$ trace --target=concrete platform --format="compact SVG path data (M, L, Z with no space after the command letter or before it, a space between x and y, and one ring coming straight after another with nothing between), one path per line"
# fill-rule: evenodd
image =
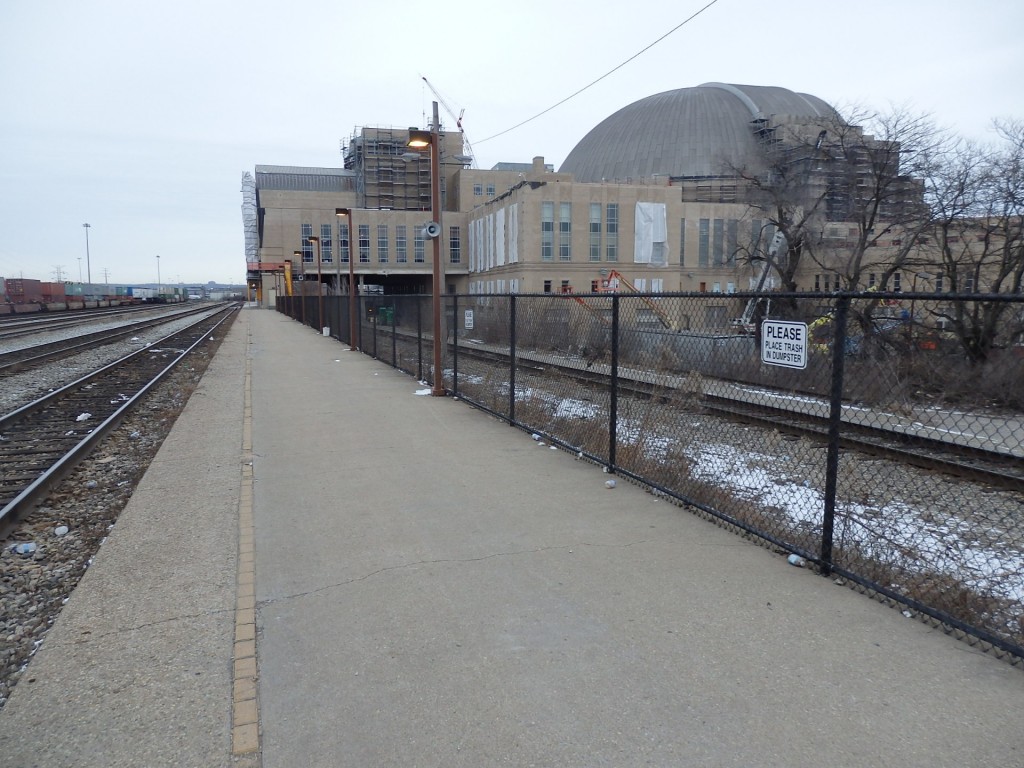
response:
M1024 672L819 576L624 482L609 491L603 472L453 399L417 396L418 382L270 310L244 311L115 529L46 641L0 717L0 766L446 766L787 766L822 762L834 767L1024 765ZM184 485L196 491L194 509L183 510L174 490Z

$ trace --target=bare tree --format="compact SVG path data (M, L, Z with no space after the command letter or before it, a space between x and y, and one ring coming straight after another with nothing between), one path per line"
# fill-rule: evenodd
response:
M968 360L976 364L988 360L992 350L1023 329L1018 304L1015 318L1012 303L986 298L996 294L1021 294L1024 275L1024 122L1016 120L995 123L999 144L992 149L961 141L939 169L928 178L928 199L932 214L932 230L939 259L939 273L951 293L980 294L977 301L953 301L934 314L946 320L959 340Z

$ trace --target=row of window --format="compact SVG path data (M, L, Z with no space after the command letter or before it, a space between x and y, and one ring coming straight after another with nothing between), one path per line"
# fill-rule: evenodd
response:
M602 250L604 260L617 263L619 252L619 207L617 203L609 203L602 210L602 203L589 203L589 261L602 262ZM542 261L551 262L555 260L556 247L555 206L554 201L541 201L541 249L540 256ZM559 261L572 261L571 235L572 231L572 203L561 201L558 205L557 236L557 252Z
M913 280L910 287L911 292L916 292L920 286L921 292L943 293L945 289L944 278L943 274L929 275L916 274L916 277L921 280L921 285L917 286L917 281ZM818 292L837 291L841 290L840 277L837 273L830 275L814 275L814 291ZM902 292L904 288L902 274L897 272L892 275L891 283L887 288L892 292ZM965 293L975 293L978 289L973 276L965 276L960 290ZM878 285L876 273L868 273L868 289L872 288Z
M698 221L698 253L697 266L702 267L735 267L738 253L745 250L752 255L759 247L763 250L774 234L774 228L758 218L750 221L749 242L741 245L740 238L740 220L703 218ZM555 217L556 203L544 200L541 204L541 236L540 255L541 261L550 262L557 261L571 261L572 203L559 201L557 221ZM603 204L589 202L589 244L588 259L592 262L617 262L619 258L619 205L615 203ZM680 220L679 265L685 266L686 242L686 218ZM666 263L668 259L655 253L651 258L651 263ZM655 247L665 248L663 244L654 243Z
M394 248L394 263L409 263L409 250L408 225L394 225L394 238L391 237L391 227L387 224L376 224L375 253L371 251L371 224L358 224L357 230L358 263L371 264L371 256L375 256L374 262L380 264L391 263L393 242ZM309 224L301 224L302 244L302 260L304 264L314 264L316 260L315 245L309 240L313 235L313 227ZM333 263L332 229L330 225L325 224L320 227L320 263ZM349 263L351 250L349 224L338 222L338 254L341 263ZM459 264L462 260L462 252L460 226L450 226L449 231L449 264ZM412 254L414 263L426 263L426 239L419 228L414 228Z
M473 186L473 192L474 196L484 196L484 186L480 183L475 183ZM496 193L495 184L486 184L486 195L489 197L493 197Z

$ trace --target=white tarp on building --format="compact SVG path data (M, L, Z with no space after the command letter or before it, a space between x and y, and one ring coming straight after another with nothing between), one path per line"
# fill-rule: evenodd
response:
M258 228L255 179L250 172L243 172L241 189L242 195L242 211L245 255L247 263L255 263L259 262L258 247Z
M667 213L665 203L638 202L635 209L634 262L661 266L667 265Z

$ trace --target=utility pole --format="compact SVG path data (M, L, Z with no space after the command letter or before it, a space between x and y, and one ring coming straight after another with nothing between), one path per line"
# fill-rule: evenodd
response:
M88 223L81 224L85 230L86 247L87 275L89 284L91 282L91 266L89 250L89 230L91 225Z

